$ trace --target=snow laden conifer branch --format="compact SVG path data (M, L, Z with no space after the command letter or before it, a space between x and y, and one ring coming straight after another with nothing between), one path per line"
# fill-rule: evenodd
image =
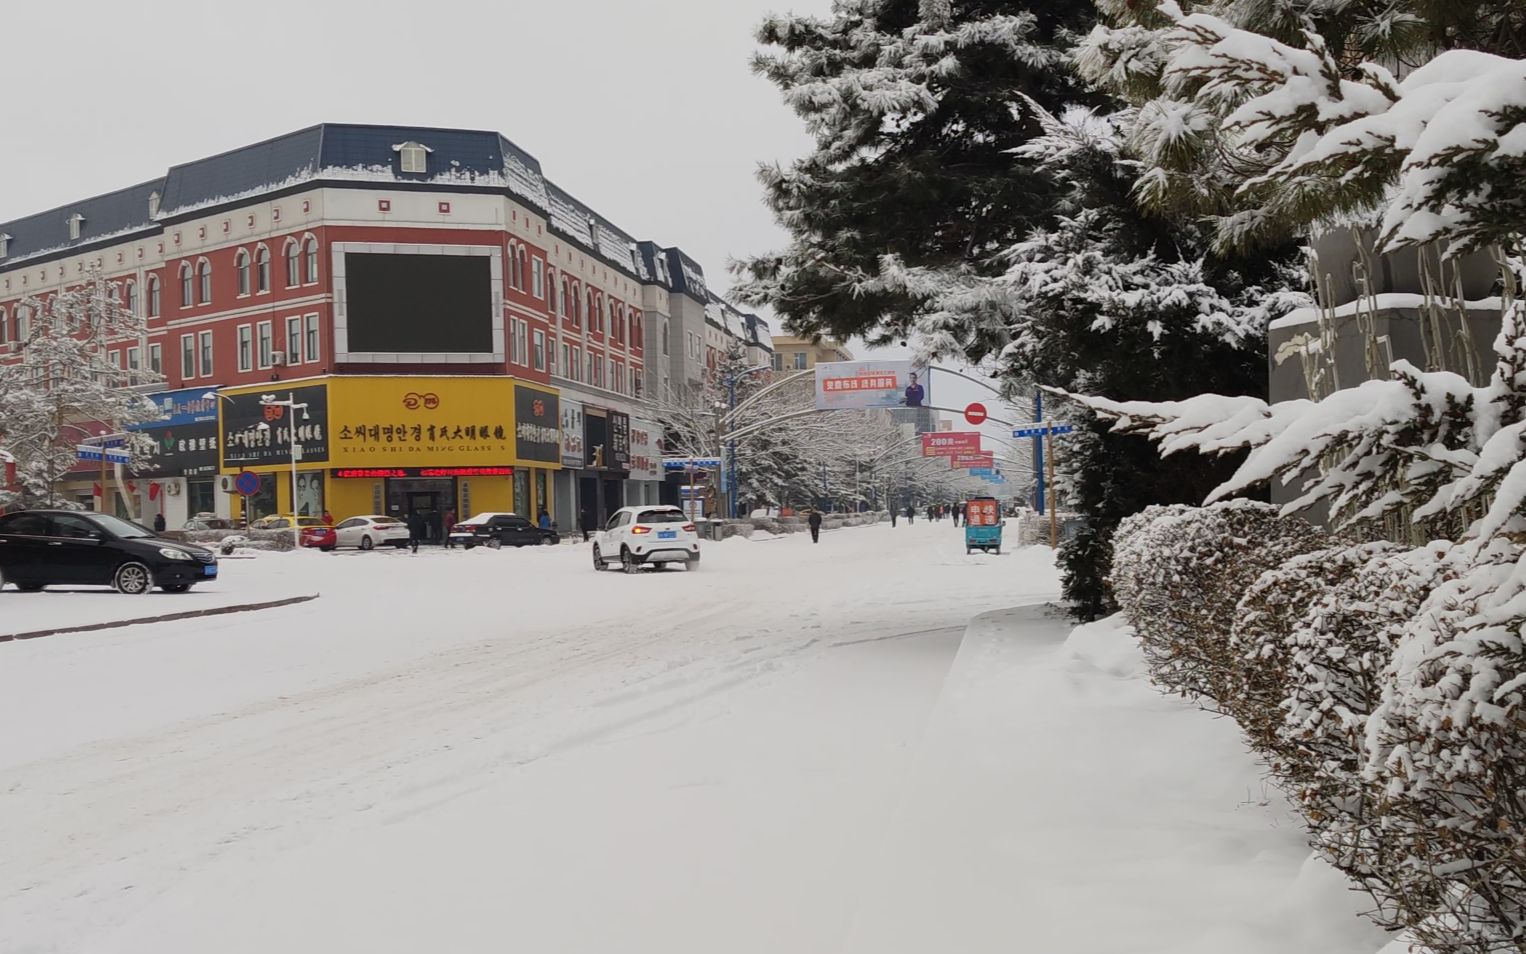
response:
M1398 75L1378 60L1350 60L1350 53L1388 54L1434 32L1432 18L1451 19L1435 9L1385 23L1343 24L1337 35L1352 38L1350 46L1334 46L1326 33L1314 28L1319 11L1312 9L1299 35L1274 37L1207 12L1188 13L1167 0L1130 24L1096 28L1076 57L1083 74L1140 105L1130 138L1145 164L1137 192L1148 205L1214 218L1216 246L1233 249L1334 223L1376 216L1383 250L1438 241L1450 252L1492 245L1517 246L1526 198L1521 183L1526 167L1526 61L1476 50L1452 49ZM1264 23L1247 4L1221 5L1255 23ZM1518 11L1499 15L1507 25L1526 18Z

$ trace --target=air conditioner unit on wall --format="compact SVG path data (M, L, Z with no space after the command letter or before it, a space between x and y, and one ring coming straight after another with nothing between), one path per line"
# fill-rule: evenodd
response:
M229 476L223 476L220 480L220 485L222 492L230 493L234 490L233 483L233 478Z
M273 367L278 367L286 365L286 353L284 352L279 351L271 353L271 363Z

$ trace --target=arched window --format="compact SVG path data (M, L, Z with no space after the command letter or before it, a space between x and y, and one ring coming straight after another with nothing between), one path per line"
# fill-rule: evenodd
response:
M588 326L589 330L593 330L593 317L594 293L589 291L583 301L583 322Z
M139 312L139 301L138 290L136 282L130 280L125 283L124 296L126 309L130 315L137 316Z
M641 313L633 311L630 315L630 343L633 348L644 348L643 326L642 323Z
M580 325L582 320L582 289L579 283L573 282L572 290L571 317L575 325Z
M527 287L529 267L529 258L528 253L525 247L521 246L518 253L519 257L519 268L518 272L520 281L519 288L522 291L526 291Z
M509 261L509 287L516 289L520 288L519 271L519 261L517 249L517 245L511 242L508 249Z
M181 299L180 308L189 308L193 302L193 291L194 287L193 272L190 263L184 262L180 268Z
M306 240L305 254L306 262L306 283L317 283L319 279L318 274L318 245L316 238L310 237Z
M250 277L250 257L244 249L238 249L235 258L235 264L237 283L237 293L240 297L249 295L251 286Z
M23 305L18 305L15 310L16 320L16 341L24 345L29 338L30 324L30 307Z
M670 355L670 319L664 318L661 325L661 351L664 356Z
M555 270L548 270L548 278L546 286L548 313L554 316L557 312L557 287Z
M9 324L6 311L3 307L0 307L0 348L8 345L10 338Z
M270 285L270 253L267 247L260 245L257 250L255 256L255 284L257 293L265 293L269 291Z
M299 286L301 282L300 269L300 244L294 239L288 241L285 247L286 273L286 284L287 288Z
M561 281L560 314L565 317L568 310L569 284L566 278L562 276Z
M160 312L160 283L157 275L150 275L147 280L147 316L156 317Z
M199 293L199 304L209 304L212 299L211 267L209 261L202 259L198 265Z

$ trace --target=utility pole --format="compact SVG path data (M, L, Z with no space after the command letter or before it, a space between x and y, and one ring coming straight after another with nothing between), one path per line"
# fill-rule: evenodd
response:
M1037 483L1036 508L1040 514L1044 514L1046 507L1046 492L1044 440L1042 436L1035 436L1033 440L1034 471L1037 476ZM1034 426L1043 425L1043 409L1042 392L1035 390L1034 401Z
M1047 465L1048 469L1048 483L1052 489L1054 481L1054 463L1055 459L1053 443L1054 432L1051 428L1045 437L1048 447ZM1057 549L1057 506L1051 504L1049 508L1051 544L1052 549Z

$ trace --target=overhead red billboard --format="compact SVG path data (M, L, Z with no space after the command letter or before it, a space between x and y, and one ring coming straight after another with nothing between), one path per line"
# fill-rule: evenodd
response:
M955 455L952 459L951 466L955 468L972 469L987 469L994 468L994 453L981 453L977 454L963 454Z
M977 432L950 432L927 433L922 435L922 456L956 456L962 454L977 454L981 452L981 435Z

